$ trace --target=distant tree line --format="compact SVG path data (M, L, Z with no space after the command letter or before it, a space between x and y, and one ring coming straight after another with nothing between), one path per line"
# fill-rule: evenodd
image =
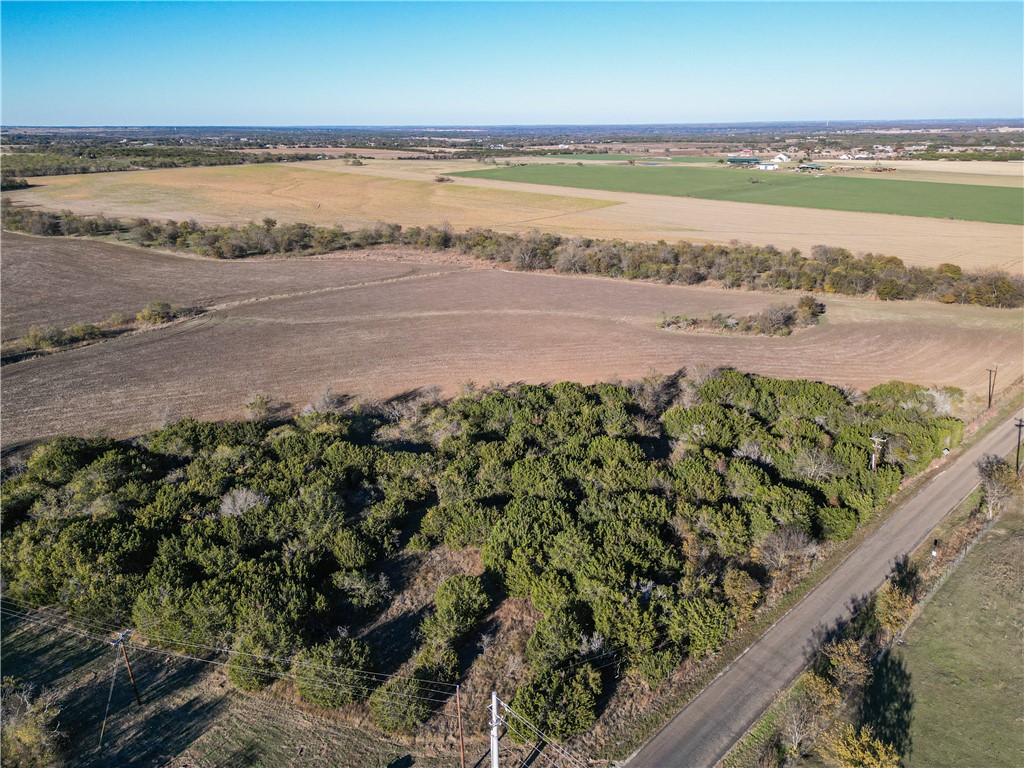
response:
M0 498L4 543L0 557L6 597L33 605L60 605L72 616L134 628L146 642L171 649L228 649L228 677L239 688L257 691L281 676L293 680L302 698L327 708L362 701L381 729L412 731L432 715L437 696L430 684L459 681L469 670L467 650L491 607L509 597L530 601L540 619L505 684L516 689L511 706L558 740L589 729L622 674L654 687L682 663L711 655L763 605L771 604L806 573L824 542L844 539L885 505L902 481L960 442L964 425L945 414L955 393L890 381L861 395L807 380L785 381L727 371L657 376L625 385L493 386L447 401L428 395L342 411L326 397L292 420L207 423L184 419L133 440L61 437L37 447L22 467L7 471ZM396 595L388 574L409 580L420 552L434 550L439 558L466 549L479 553L483 575L460 573L441 582L401 652L375 644L373 628ZM406 674L382 683L358 669ZM886 437L873 472L871 436Z
M391 244L440 250L454 248L473 257L502 264L516 270L552 270L567 274L588 274L684 285L712 282L733 289L770 290L787 289L853 295L873 294L884 300L923 298L942 302L997 307L1024 306L1024 278L1001 271L968 272L948 262L935 267L908 267L899 258L870 254L856 257L847 249L818 245L806 257L794 248L784 252L772 246L698 244L684 241L648 243L561 236L536 232L522 234L480 229L455 232L448 226L408 227L385 223L355 230L298 223L281 225L271 218L241 226L201 225L193 220L160 222L144 218L128 220L24 209L3 200L2 228L44 236L111 235L140 246L188 250L215 258L235 259L268 254L310 254Z
M315 160L324 156L316 152L289 154L262 152L240 152L202 146L148 146L111 144L83 146L64 144L52 144L43 148L36 147L12 148L4 155L4 176L20 177L65 175L166 168L270 163Z
M1008 162L1013 161L1018 162L1024 159L1024 151L1018 150L978 151L944 152L932 150L909 152L909 156L916 160L939 160L962 161L995 161Z

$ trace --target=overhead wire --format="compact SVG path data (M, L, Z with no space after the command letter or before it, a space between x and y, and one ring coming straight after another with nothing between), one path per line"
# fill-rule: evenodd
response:
M514 717L521 722L539 738L549 745L556 751L575 764L582 768L586 768L586 764L569 753L553 741L538 728L529 721L523 716L516 712L505 702L499 698L498 701L503 708Z
M302 681L323 689L339 689L349 692L356 691L365 697L375 695L378 700L393 704L406 704L412 701L423 701L435 706L432 713L453 719L457 716L440 710L439 706L448 702L449 698L441 698L385 689L380 687L372 688L366 685L325 680ZM280 672L211 659L207 659L189 654L136 644L132 646L135 651L194 661L220 667L227 667L230 663L235 669L252 672L270 678L298 682L298 677ZM67 626L66 620L57 615L51 615L45 618L33 616L4 607L0 607L4 612L35 623L66 631L103 643L108 643L110 639L90 633L83 632Z
M109 638L72 627L68 625L65 617L52 613L42 616L35 616L0 604L0 613L21 620L25 620L37 626L66 632L104 644L110 644ZM133 645L134 649L141 652L161 655L174 658L181 658L221 666L227 663L163 650L147 646ZM101 732L101 736L108 718L116 679L116 669L121 657L115 654L110 687ZM382 741L373 738L356 728L335 722L325 717L319 717L325 726L340 732L353 732L365 735L372 741ZM377 752L378 756L383 758L385 754L381 745L374 743L369 747ZM390 741L382 740L392 749L405 750L402 745ZM246 697L245 701L250 704L254 704L259 700L255 697ZM326 687L326 681L314 681L314 684ZM286 676L268 675L281 679L293 679ZM392 698L385 698L392 703L401 703ZM441 712L445 716L451 718L456 716ZM265 670L254 670L263 674ZM93 622L94 626L103 626Z
M545 759L551 765L558 768L557 762L549 755L546 755L541 749L541 744L547 744L546 741L529 738L518 730L505 718L499 715L498 722L502 723L505 727L507 732L511 732L523 742L534 742L532 749L527 753L526 757L520 759L520 768L529 765L529 762L534 754ZM499 752L500 750L500 741L499 743Z
M384 673L348 667L330 667L294 657L288 658L256 654L234 649L197 643L153 634L142 628L141 633L147 638L167 645L187 646L230 656L245 656L263 661L298 666L303 666L329 673L343 672L352 674L377 683L383 683L394 679L407 680L427 688L428 693L446 696L453 694L458 684L431 680L409 676ZM124 628L101 624L97 622L68 614L55 612L48 608L34 606L26 602L5 596L1 599L10 601L62 620L72 619L81 624L89 625L114 634ZM134 628L138 629L147 625L143 624Z

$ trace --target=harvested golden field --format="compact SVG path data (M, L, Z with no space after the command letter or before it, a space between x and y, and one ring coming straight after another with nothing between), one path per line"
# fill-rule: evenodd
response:
M1022 320L1020 312L918 302L890 303L828 298L824 324L784 338L699 335L657 329L659 314L748 313L790 297L703 288L688 288L602 279L475 269L458 265L385 278L396 265L363 258L285 262L298 270L322 270L319 289L303 290L307 277L267 277L275 286L243 273L273 266L250 261L229 265L258 301L234 300L199 317L162 328L5 366L2 432L5 449L60 433L134 434L185 415L207 418L241 417L244 403L256 392L298 408L315 399L326 388L360 397L386 397L434 383L454 393L466 382L630 379L656 371L722 366L782 377L805 377L862 388L895 378L921 383L963 386L974 406L987 387L986 368L1000 362L999 388L1022 376ZM184 258L176 269L183 282L212 265Z
M13 199L53 209L67 208L82 213L181 219L194 218L204 223L243 223L269 217L280 220L357 227L384 221L413 225L449 223L460 230L474 226L512 226L614 204L603 200L501 189L484 190L460 184L440 184L420 177L396 178L353 172L363 170L337 161L318 161L310 163L206 167L55 177L33 180L40 185ZM368 161L367 165L382 165L392 161ZM407 161L411 164L435 165L424 161Z
M449 223L458 230L478 226L507 231L537 230L590 237L726 243L735 240L805 251L818 244L842 246L854 251L896 255L911 265L930 266L949 261L974 270L994 267L1024 272L1021 256L1024 228L1013 225L811 209L568 188L483 179L459 178L453 183L435 184L434 176L482 167L474 161L408 161L380 159L355 168L337 160L293 164L176 169L35 179L33 188L4 194L18 202L50 209L69 209L82 213L200 220L205 223L258 221L263 218L358 227L382 220L414 225Z

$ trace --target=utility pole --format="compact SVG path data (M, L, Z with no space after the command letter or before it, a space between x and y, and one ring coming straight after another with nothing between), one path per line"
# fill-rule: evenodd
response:
M877 471L877 465L881 447L887 440L883 438L873 436L869 439L873 442L873 448L871 460L871 471L873 472Z
M466 768L465 755L465 751L462 716L460 690L462 686L456 685L455 695L457 708L460 751L460 768Z
M499 732L498 699L497 692L492 690L491 705L491 721L490 742L491 768L500 768L499 763Z
M109 715L109 711L116 680L116 674L118 662L117 650L119 646L126 665L137 703L141 706L141 698L126 651L125 644L133 630L127 629L120 634L116 640L112 641L110 645L115 648L115 653L110 687L108 697L99 735L99 746L102 747L106 723Z
M134 693L139 706L142 706L141 698L126 651L126 646L127 640L133 630L127 629L116 640L111 643L115 647L120 646Z
M1018 438L1016 450L1016 463L1015 467L1018 474L1020 473L1021 465L1020 456L1021 448L1022 432L1024 432L1024 420L1017 418L1015 425L1018 430Z
M998 363L994 363L992 368L987 370L989 376L988 395L988 409L991 409L994 395L996 378L998 367Z

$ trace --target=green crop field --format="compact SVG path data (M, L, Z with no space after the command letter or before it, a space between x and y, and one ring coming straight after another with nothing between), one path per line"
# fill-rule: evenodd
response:
M913 695L910 735L912 748L904 763L910 768L934 768L938 766L984 766L992 768L1024 765L1024 673L1020 664L1024 648L1021 637L1024 620L1020 553L1024 538L1024 517L1019 510L1011 510L983 539L936 594L907 633L899 664L905 666L906 680Z
M1024 190L1004 187L809 175L738 168L663 167L590 165L585 166L546 164L508 167L456 173L452 175L569 187L821 209L894 214L1020 225L1024 223Z
M588 153L576 153L574 154L561 154L545 155L549 158L564 160L577 160L598 161L602 160L620 162L632 160L640 162L702 163L717 163L719 159L711 157L676 157L653 154L622 154Z

